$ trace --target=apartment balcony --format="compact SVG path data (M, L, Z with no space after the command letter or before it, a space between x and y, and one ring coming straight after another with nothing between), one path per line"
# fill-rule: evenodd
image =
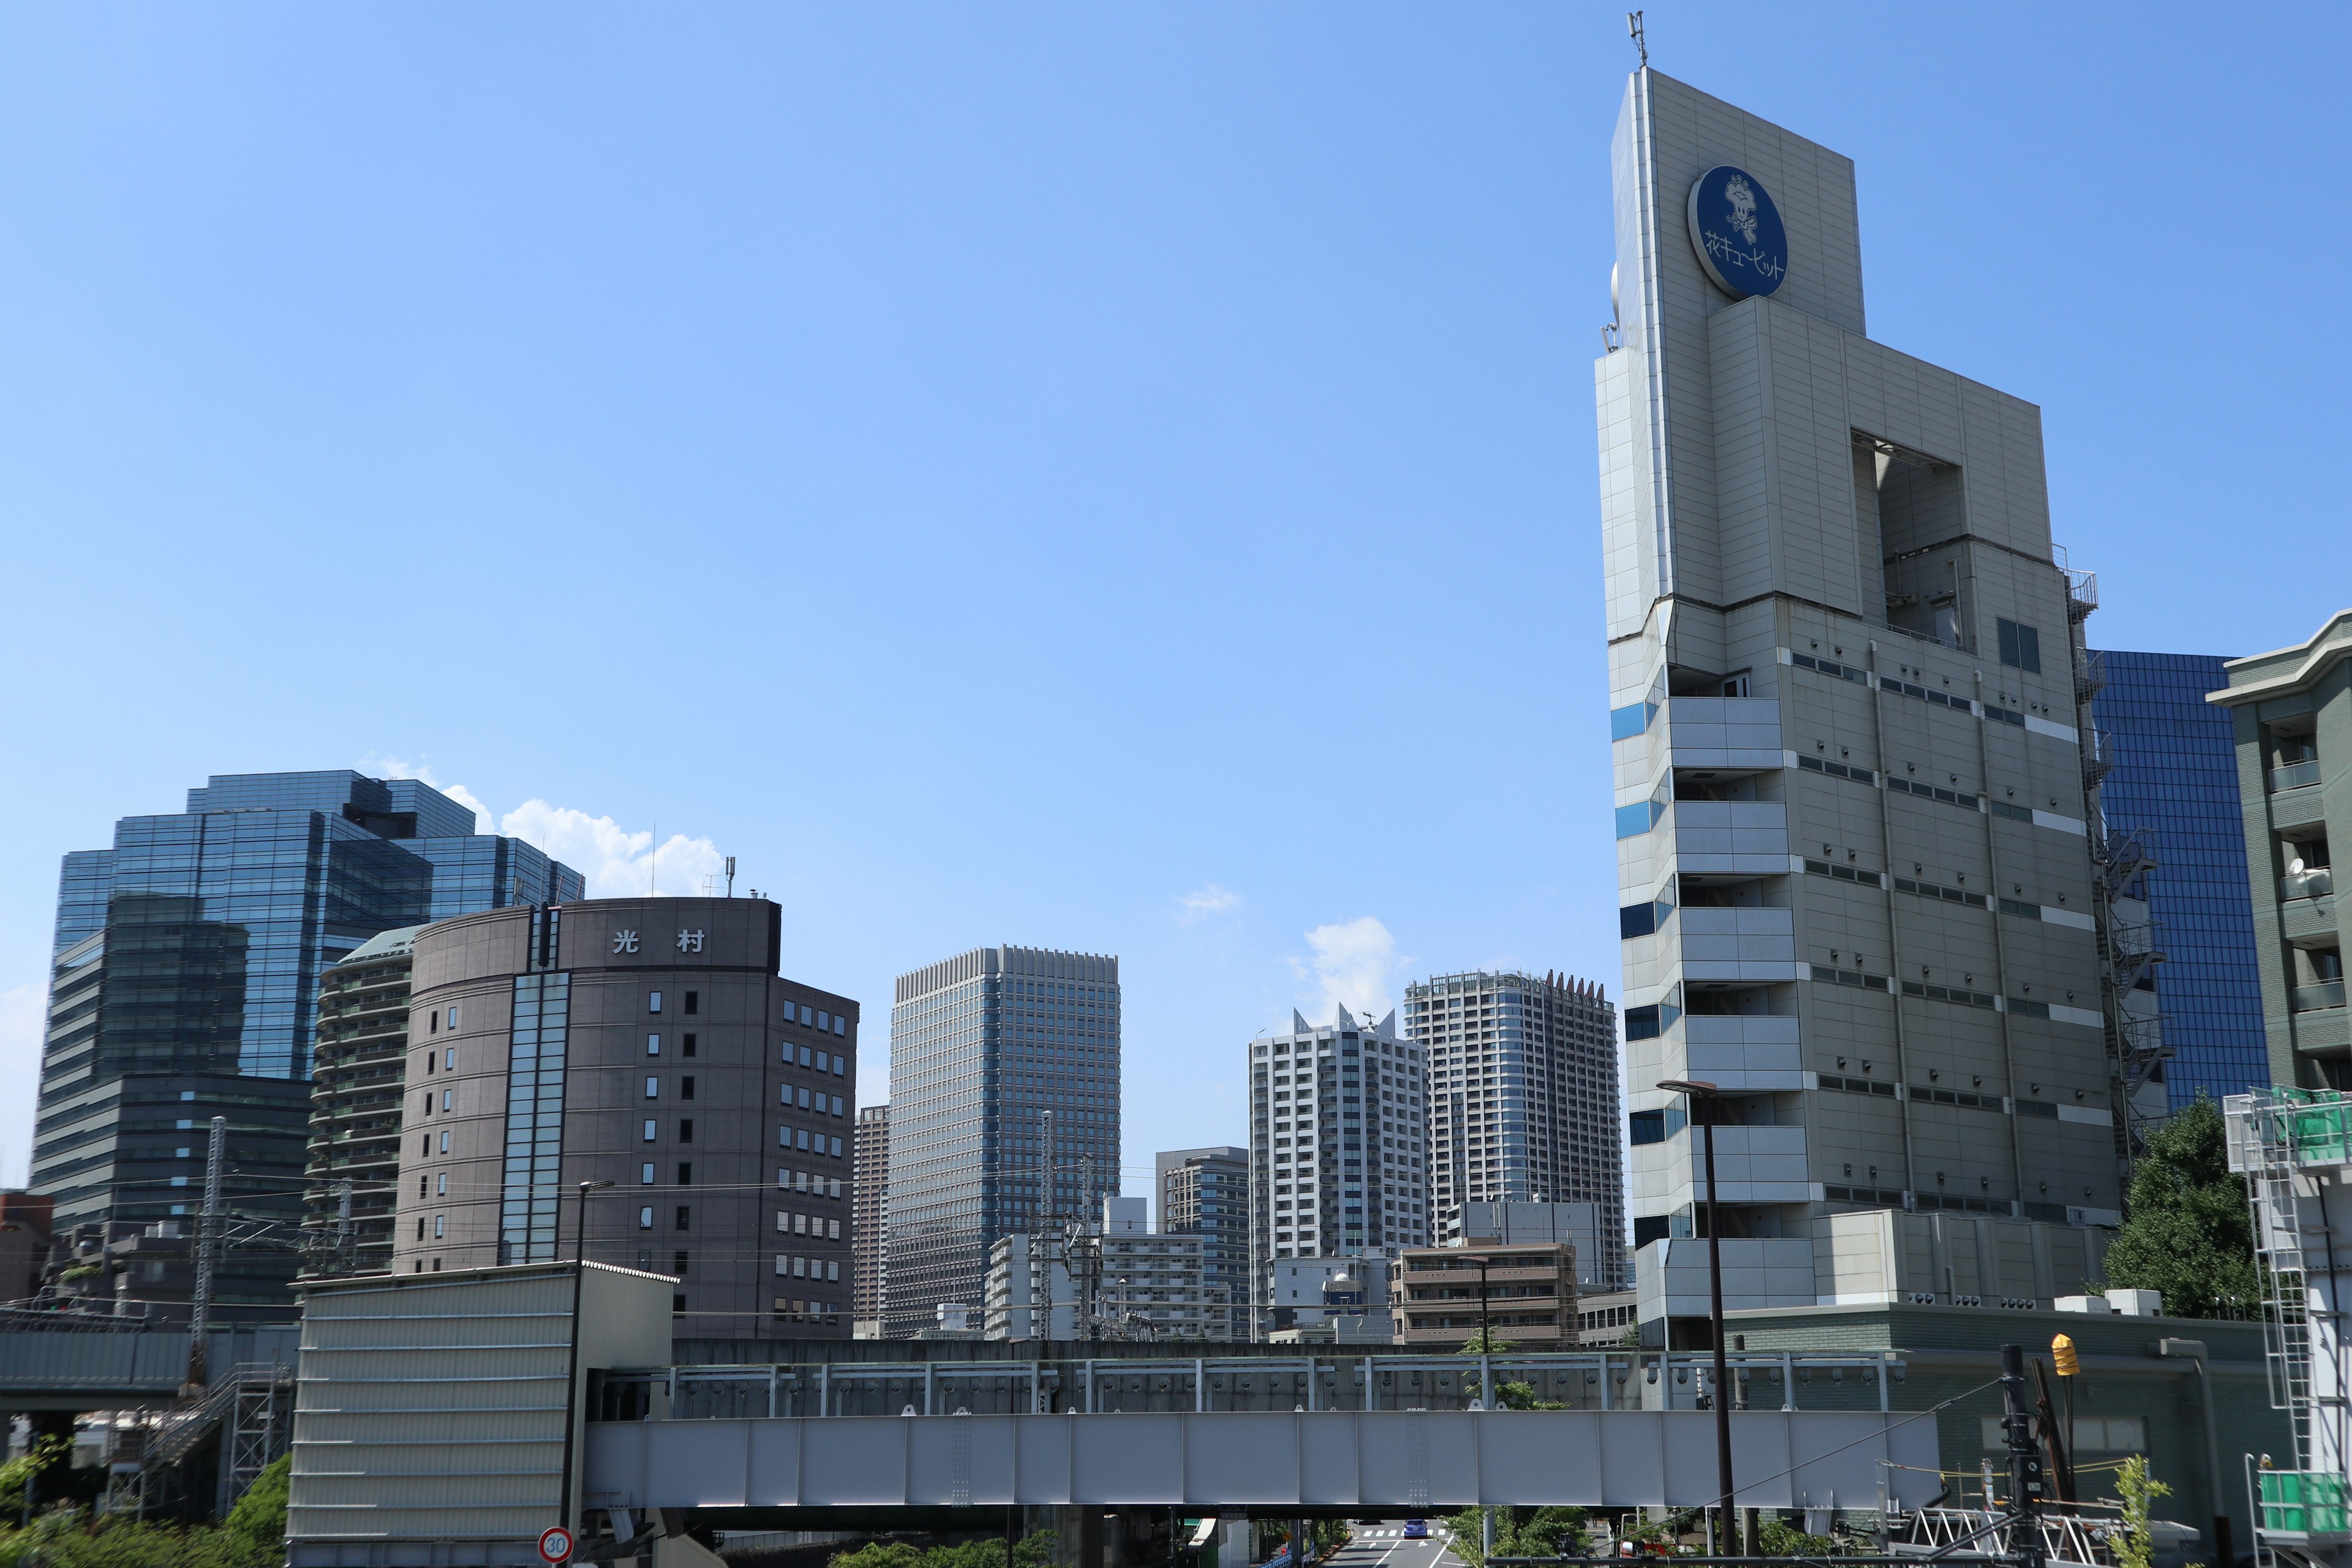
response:
M2344 1009L2347 1005L2347 983L2341 979L2313 984L2294 987L2291 994L2291 1010L2298 1015L2332 1009Z
M2273 794L2317 784L2321 782L2320 763L2317 759L2312 758L2273 767L2269 773L2269 790Z
M1777 700L1674 696L1666 705L1666 737L1673 767L1722 770L1774 770L1785 764Z
M1696 873L1773 875L1787 873L1789 850L1786 805L1780 802L1679 801L1665 808L1661 829L1671 834L1674 853L1683 870Z
M2282 877L2278 882L2279 897L2284 903L2331 895L2335 891L2331 867L2319 867Z
M1800 1020L1797 1016L1685 1014L1676 1026L1684 1047L1684 1075L1711 1080L1731 1090L1797 1090L1804 1087L1800 1051Z
M1772 981L1789 979L1795 958L1792 910L1783 908L1685 907L1676 913L1679 954L1685 979Z

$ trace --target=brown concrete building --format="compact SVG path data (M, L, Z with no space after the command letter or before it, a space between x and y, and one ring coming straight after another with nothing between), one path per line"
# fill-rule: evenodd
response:
M1570 1244L1408 1248L1391 1264L1390 1297L1400 1344L1459 1347L1480 1331L1482 1289L1486 1320L1495 1338L1525 1352L1572 1347L1579 1342L1575 1250Z
M673 1275L678 1332L698 1338L849 1336L856 1003L781 977L781 909L763 899L629 899L497 910L428 925L415 938L406 1092L392 1268L404 1274L558 1259L583 1246L589 1259Z

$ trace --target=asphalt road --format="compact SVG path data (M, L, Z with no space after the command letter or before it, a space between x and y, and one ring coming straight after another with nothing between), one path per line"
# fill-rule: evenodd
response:
M1403 1539L1402 1520L1378 1524L1356 1524L1349 1545L1328 1561L1326 1568L1466 1568L1461 1560L1447 1550L1440 1524L1432 1520L1430 1538L1423 1540Z

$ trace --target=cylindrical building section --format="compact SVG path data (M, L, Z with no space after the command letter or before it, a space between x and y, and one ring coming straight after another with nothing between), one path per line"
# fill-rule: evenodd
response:
M593 1260L672 1276L678 1334L699 1338L847 1336L850 1331L853 1140L857 1004L780 976L781 908L764 900L649 898L502 909L435 923L416 934L393 1270L400 1274L567 1259L582 1250Z

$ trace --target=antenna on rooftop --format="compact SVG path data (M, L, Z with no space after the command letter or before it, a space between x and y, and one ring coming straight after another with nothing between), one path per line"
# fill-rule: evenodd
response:
M732 899L732 886L736 873L736 858L729 855L725 859L725 875L727 885L727 897Z
M1636 10L1627 13L1626 18L1629 36L1636 46L1642 68L1646 68L1648 63L1643 11Z

